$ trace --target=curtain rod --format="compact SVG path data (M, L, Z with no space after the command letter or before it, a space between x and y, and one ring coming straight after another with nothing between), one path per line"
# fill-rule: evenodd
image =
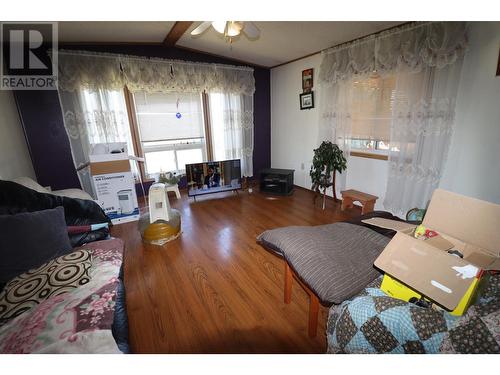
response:
M157 57L151 57L134 55L118 54L103 52L97 52L81 50L67 50L63 49L58 51L58 55L71 55L75 56L98 57L121 59L142 61L146 61L159 62L167 64L194 65L199 66L201 65L209 67L214 67L224 69L228 69L246 71L254 71L254 68L246 66L238 66L226 64L200 62L181 60L159 58ZM48 52L52 54L52 49Z
M425 22L412 21L398 25L367 35L347 41L325 49L320 52L323 53L330 53L347 48L356 43L362 44L377 38L383 38L391 36L400 33L422 27L435 22L431 21Z

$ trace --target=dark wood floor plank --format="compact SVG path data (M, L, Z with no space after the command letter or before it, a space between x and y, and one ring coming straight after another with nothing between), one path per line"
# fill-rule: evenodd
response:
M317 338L309 338L307 333L309 300L307 294L295 282L290 304L283 303L284 268L282 259L266 251L256 243L256 236L267 229L291 225L319 225L347 219L360 213L356 208L342 212L339 204L329 200L325 211L312 203L312 192L297 188L293 195L285 197L268 196L258 192L225 193L198 198L196 203L183 193L181 201L170 196L171 205L180 211L182 216L182 234L180 238L161 247L142 244L136 222L113 226L112 235L123 239L126 245L125 260L125 279L131 349L137 353L324 353L326 349L325 327L328 309L321 306Z

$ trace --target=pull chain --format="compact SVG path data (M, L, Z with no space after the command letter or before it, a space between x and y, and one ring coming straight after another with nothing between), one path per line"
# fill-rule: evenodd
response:
M178 98L176 102L176 107L177 111L176 116L177 119L181 119L182 115L179 111L179 107L180 99Z

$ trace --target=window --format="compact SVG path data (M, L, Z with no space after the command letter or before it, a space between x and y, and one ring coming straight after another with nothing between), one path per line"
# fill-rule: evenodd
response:
M123 90L106 90L102 89L96 90L85 90L80 91L83 114L85 118L86 128L86 132L89 149L91 145L99 143L126 142L128 155L136 155L133 143L125 98ZM136 177L138 173L136 163L131 163L132 171Z
M140 141L145 159L145 173L148 178L157 173L171 171L184 171L186 164L197 163L207 160L207 152L203 108L202 94L196 93L148 93L140 92L134 94L135 109Z
M361 151L378 154L387 154L390 147L389 143L393 101L395 88L395 78L391 76L384 78L375 73L368 78L364 79L355 79L353 83L352 92L353 103L351 115L351 135L350 145L352 150Z

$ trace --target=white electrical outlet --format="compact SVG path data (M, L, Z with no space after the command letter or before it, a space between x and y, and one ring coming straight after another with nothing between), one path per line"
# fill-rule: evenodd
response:
M301 163L301 170L304 170L305 168L305 167L304 163Z

